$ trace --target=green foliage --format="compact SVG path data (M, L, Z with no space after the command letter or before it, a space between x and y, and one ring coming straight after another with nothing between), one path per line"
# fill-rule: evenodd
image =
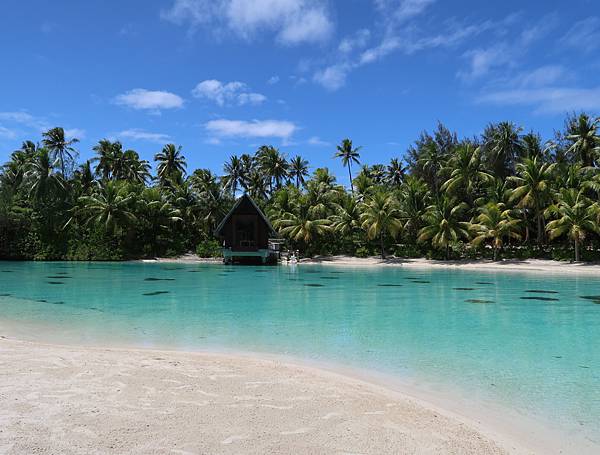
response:
M540 136L508 121L489 125L480 137L461 139L441 124L431 133L423 132L401 159L361 165L361 147L355 147L350 139L344 139L333 152L347 170L350 189L343 188L326 166L310 171L309 163L299 155L290 158L271 145L261 145L254 154L232 155L224 165L222 177L208 169L188 170L182 148L168 143L154 157L157 176L150 175L150 163L118 142L102 139L93 148L94 158L78 165L77 139L66 139L62 127L43 132L40 145L26 140L0 169L0 259L71 260L115 260L176 255L195 250L199 256L218 257L221 253L220 242L213 237L214 230L242 191L248 193L268 216L290 248L301 250L302 255L348 254L363 257L389 253L403 257L517 259L533 257L566 260L600 260L600 119L584 113L568 117L563 131L545 143ZM353 176L353 165L360 168Z
M196 253L199 257L204 258L217 258L222 256L222 251L221 246L217 240L213 239L208 239L199 243L196 248Z

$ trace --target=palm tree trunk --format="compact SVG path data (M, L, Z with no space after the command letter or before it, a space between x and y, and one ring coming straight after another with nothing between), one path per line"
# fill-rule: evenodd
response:
M495 246L494 245L493 252L493 260L494 262L497 261L498 252L498 248Z
M380 234L380 242L381 254L381 258L382 260L385 259L384 240L384 234L383 229Z
M352 195L354 195L353 186L351 171L351 166L349 162L348 164L348 168L350 183L351 187L351 191Z
M576 262L580 262L580 249L579 240L577 239L574 240L575 256L575 260Z
M541 212L540 210L536 208L537 228L537 240L539 246L540 244L541 246L543 233L542 228L542 217Z
M449 244L447 244L446 247L446 260L449 260L450 248Z

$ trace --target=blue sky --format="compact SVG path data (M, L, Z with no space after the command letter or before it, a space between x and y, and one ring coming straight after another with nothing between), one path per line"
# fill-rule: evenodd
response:
M400 157L423 129L432 130L439 119L464 137L480 133L489 121L511 120L548 137L563 124L565 112L584 110L600 114L600 13L596 0L541 0L500 2L423 0L181 0L78 1L4 0L0 24L2 67L0 74L0 158L3 162L24 139L39 140L40 130L59 125L82 140L78 147L82 160L92 156L91 147L101 138L117 139L149 160L167 141L182 145L190 168L209 167L218 173L229 155L253 152L261 143L273 144L291 156L299 153L310 160L312 167L328 166L345 182L340 164L331 159L337 142L346 136L363 147L362 156L365 163L386 162L392 157Z

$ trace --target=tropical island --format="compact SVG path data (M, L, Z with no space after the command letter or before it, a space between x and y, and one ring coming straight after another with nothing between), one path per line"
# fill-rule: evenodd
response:
M12 153L0 172L0 259L104 261L178 256L191 251L202 257L218 257L221 253L213 231L241 193L247 193L269 217L290 250L299 250L304 257L335 255L449 259L503 258L590 261L600 260L600 171L600 119L585 113L568 115L563 128L550 139L510 122L489 124L481 136L463 139L440 123L432 132L425 131L404 154L385 163L366 164L369 152L345 138L330 154L347 168L350 188L342 187L323 162L313 168L301 155L287 156L271 145L260 146L254 154L231 155L220 171L187 168L183 149L169 143L154 155L156 174L152 175L152 164L118 141L102 139L93 148L94 158L78 164L77 138L66 138L64 128L52 128Z

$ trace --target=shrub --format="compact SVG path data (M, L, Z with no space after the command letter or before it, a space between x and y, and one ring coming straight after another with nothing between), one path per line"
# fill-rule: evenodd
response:
M221 246L217 240L211 239L207 239L198 244L196 248L196 253L199 257L204 258L216 258L222 256Z

